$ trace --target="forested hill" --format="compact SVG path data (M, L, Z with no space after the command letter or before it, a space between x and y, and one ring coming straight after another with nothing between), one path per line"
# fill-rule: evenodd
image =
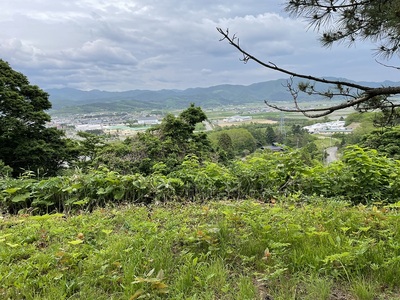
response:
M245 86L243 85L220 85L203 88L191 88L184 90L133 90L121 92L110 92L97 90L85 91L70 88L58 89L50 89L46 90L50 95L50 99L54 110L62 110L87 112L94 111L125 111L131 109L170 109L186 107L190 103L195 102L198 106L206 107L252 103L258 102L266 100L273 101L284 101L291 100L291 96L286 87L287 79L278 79ZM358 82L361 84L367 84L371 86L394 85L400 85L400 83L387 82L376 82L372 83ZM298 99L319 100L306 95L300 95Z

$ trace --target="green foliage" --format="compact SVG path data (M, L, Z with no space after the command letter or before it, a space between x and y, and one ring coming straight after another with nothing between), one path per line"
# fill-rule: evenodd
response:
M297 183L298 178L307 170L307 166L301 158L301 153L298 151L292 151L287 153L279 152L272 152L267 151L256 153L248 157L244 160L238 160L233 163L231 169L233 174L235 174L237 183L235 185L238 198L244 198L248 197L264 199L268 199L279 194L287 191L287 188L293 188Z
M210 140L217 146L220 139L220 135L227 134L230 138L232 142L232 146L234 151L236 155L242 155L246 151L251 153L255 151L256 147L256 140L251 133L247 129L243 128L233 128L229 129L213 132L209 134Z
M400 35L398 15L400 11L400 3L396 0L389 0L379 1L375 0L357 1L341 1L323 0L319 1L309 0L292 0L286 2L286 10L295 15L302 16L308 19L311 26L315 26L316 29L323 31L321 38L322 43L326 46L330 45L336 42L347 42L352 45L357 39L363 40L369 40L380 43L377 47L377 52L387 57L390 57L399 53L400 47Z
M52 211L91 210L97 206L104 206L110 203L150 203L156 201L164 202L178 200L182 201L256 198L264 201L284 195L299 195L303 197L319 195L329 198L342 198L354 204L369 204L377 202L390 203L398 203L400 196L400 184L397 179L400 175L400 161L382 156L375 150L367 150L356 146L346 147L342 160L326 165L321 164L321 159L312 156L313 151L320 153L311 143L307 148L292 150L288 149L283 152L259 151L242 159L238 159L224 165L209 161L205 161L195 155L188 155L172 169L167 161L155 163L147 160L142 160L142 166L147 168L148 174L132 173L121 174L103 167L84 173L77 172L71 176L61 176L39 180L31 177L36 174L28 173L20 179L0 178L0 209L14 213L22 209L34 210L38 214Z
M234 158L234 150L233 143L231 137L225 132L223 132L217 136L217 147L219 148L220 152L220 157L224 157L225 159L226 160Z
M283 140L283 144L284 144L290 147L296 148L300 148L305 146L309 143L316 139L315 137L310 134L307 130L302 129L302 127L298 124L293 124Z
M277 143L277 136L272 126L268 126L266 129L265 139L268 146L269 145L273 145L276 141Z
M11 175L12 173L12 168L8 166L5 165L3 161L0 160L0 178L5 178Z
M399 185L397 179L400 175L400 162L378 154L377 150L365 150L357 146L350 146L345 149L343 156L343 160L335 162L327 166L316 166L310 170L310 175L306 177L302 184L303 191L307 194L312 194L323 195L329 197L335 197L339 196L350 201L355 204L361 203L365 204L369 204L382 201L387 202L395 202L399 199L400 195Z
M374 126L378 128L380 127L384 127L400 125L400 109L398 108L386 107L388 108L382 108L380 113L378 113L374 120Z
M355 146L347 148L343 156L343 161L346 167L346 173L348 173L348 179L352 181L350 194L350 198L353 202L370 203L374 201L380 201L388 198L391 196L398 198L399 194L397 188L393 189L392 182L393 176L398 176L400 169L400 162L391 160L379 155L376 150L363 150L362 148Z
M48 98L48 94L36 86L31 85L26 77L22 74L13 70L6 61L0 60L0 160L13 169L13 175L16 176L27 170L38 172L42 175L51 176L55 174L61 168L61 163L67 159L69 155L65 140L62 132L54 128L45 128L46 122L50 121L50 116L44 111L51 108L51 104Z
M399 209L356 206L351 208L344 202L313 198L308 199L310 203L294 203L288 198L282 198L275 204L256 201L229 201L192 204L171 203L167 205L129 205L96 209L91 214L83 213L72 215L57 214L38 216L23 214L19 216L7 216L2 219L0 239L0 298L5 299L172 299L224 299L228 300L259 299L330 299L331 293L340 294L343 299L399 299L400 253L400 236Z
M236 182L229 169L212 162L204 162L202 165L196 156L187 156L183 162L180 168L168 175L168 177L180 180L183 184L178 194L181 199L192 200L207 200L219 198L231 197L234 193L233 186Z
M361 144L364 135L368 134L375 130L377 125L376 120L381 118L383 116L381 112L371 113L373 112L367 112L363 113L353 113L347 116L345 122L345 126L352 126L353 130L351 134L335 134L336 137L341 139L341 142L339 146L344 146L357 144ZM388 118L386 117L383 119L388 120Z
M87 133L99 136L104 136L105 134L105 132L103 130L99 129L92 129L84 131L87 132Z
M384 154L388 155L388 156L398 160L400 159L400 143L399 145L400 137L400 126L396 126L394 127L378 129L373 131L369 134L364 135L362 138L361 145L364 147L375 149Z
M244 124L239 126L239 128L243 128L249 131L254 138L256 142L256 146L259 147L260 147L266 144L266 127L269 127L265 125L267 124L254 123L250 123L248 124Z
M132 150L132 139L127 139L124 141L117 141L109 142L104 145L100 147L96 147L96 155L94 159L90 164L95 167L103 166L107 166L109 169L114 170L121 174L131 174L138 170L136 161L140 158L134 157L134 153Z
M167 115L159 126L149 129L145 132L138 133L135 137L128 139L122 143L120 142L115 142L102 146L102 149L97 146L99 143L94 140L86 148L96 154L95 159L89 159L88 164L95 168L105 165L122 174L127 174L139 172L147 175L152 173L152 167L159 163L163 163L169 172L177 168L187 155L195 155L204 160L211 159L213 152L210 142L204 133L196 133L195 130L197 124L206 120L206 116L200 107L195 107L194 103L177 117L171 114ZM92 137L92 138L99 139L99 137Z
M81 131L77 133L77 134L80 139L78 143L78 149L77 151L81 157L77 159L76 165L81 168L86 169L97 157L97 155L105 145L105 137L97 134Z
M191 126L191 131L193 131L195 127L196 124L204 121L208 118L207 117L200 107L196 107L193 103L179 115L179 118L183 120L183 122Z
M369 124L372 125L374 120L375 120L377 113L370 112L360 113L356 112L348 115L345 120L345 126L348 126L353 123L359 123L364 127Z
M315 142L309 142L308 144L303 147L302 147L300 151L302 155L302 159L307 165L312 166L320 162L325 160L326 156L325 150L323 151L318 147L317 146Z
M225 132L223 132L217 137L218 141L218 146L222 148L222 149L226 151L230 151L233 150L233 143L231 137Z

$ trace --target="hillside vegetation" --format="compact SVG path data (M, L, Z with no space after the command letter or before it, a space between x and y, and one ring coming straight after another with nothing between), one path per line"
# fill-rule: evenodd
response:
M400 161L395 159L399 153L394 140L398 135L398 127L381 128L364 134L338 135L327 142L340 145L340 159L330 164L324 163L323 151L327 141L318 142L317 138L303 130L299 120L292 120L283 130L269 124L248 124L231 128L222 128L209 134L195 131L198 124L207 118L200 107L192 105L177 116L168 114L161 124L124 141L107 141L104 136L81 132L80 140L68 141L73 155L68 168L60 169L58 175L49 177L38 171L29 170L11 178L11 168L0 162L0 299L202 299L329 299L399 299L400 241ZM273 145L277 142L285 142L276 152L258 146Z
M265 201L284 195L322 196L327 198L342 199L354 204L395 203L400 199L400 161L390 159L379 155L376 150L364 150L357 146L351 146L344 152L343 159L328 165L317 163L310 165L305 153L301 151L272 153L268 151L253 154L244 160L237 160L226 166L210 162L201 163L196 156L187 156L176 171L165 174L166 166L162 163L154 165L152 174L147 175L135 174L122 175L104 168L84 174L76 173L72 176L60 176L47 179L23 178L14 179L10 178L0 181L1 210L15 213L22 210L33 211L37 213L73 211L79 209L91 211L94 207L127 202L148 204L157 201L165 202L172 201L196 201L255 198Z
M322 200L312 197L305 202L291 197L267 203L250 200L211 202L195 204L172 203L146 206L128 205L99 208L88 214L69 215L59 214L37 216L23 215L3 218L1 222L0 249L0 295L2 299L216 299L273 299L277 300L298 299L399 299L398 280L400 273L400 238L399 205L390 205L382 208L361 206L352 207L343 202Z

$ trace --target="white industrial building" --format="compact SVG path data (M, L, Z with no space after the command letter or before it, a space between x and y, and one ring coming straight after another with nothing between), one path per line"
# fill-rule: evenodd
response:
M345 126L345 121L331 121L333 122L322 123L318 123L308 126L302 127L310 133L323 134L344 133L351 133L352 131L351 129L347 129Z
M243 116L235 115L237 116L232 116L228 118L223 119L224 122L238 122L251 121L252 119L252 117L250 116Z
M160 121L155 117L145 117L141 118L138 118L138 124L143 125L153 125L160 124Z

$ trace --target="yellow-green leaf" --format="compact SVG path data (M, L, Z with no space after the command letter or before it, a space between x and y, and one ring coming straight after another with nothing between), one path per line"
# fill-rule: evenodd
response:
M83 243L83 240L79 239L76 240L68 242L69 244L76 245Z
M153 288L160 290L165 290L168 286L168 285L162 282L156 282L152 284Z
M9 234L5 234L0 236L0 240L5 240L5 238L12 235L10 232Z
M129 299L130 300L134 300L139 298L144 292L144 290L140 289L136 291Z
M65 216L65 214L57 213L55 214L47 214L36 216L31 216L30 219L35 220L45 220L55 218L60 218Z

